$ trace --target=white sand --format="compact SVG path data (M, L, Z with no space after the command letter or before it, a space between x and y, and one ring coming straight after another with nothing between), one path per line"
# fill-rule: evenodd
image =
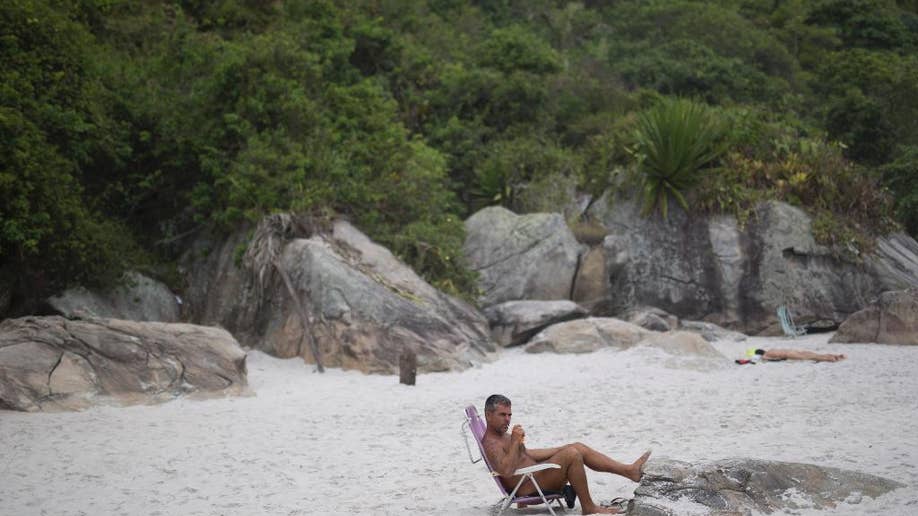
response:
M877 500L853 498L834 512L841 514L918 514L918 373L918 347L827 344L826 334L798 339L792 347L846 353L850 359L839 363L790 362L740 366L731 364L748 347L788 347L789 341L762 338L715 344L732 362L709 370L675 368L678 361L654 349L638 348L622 352L606 350L586 355L529 355L517 350L505 351L499 361L464 372L421 375L415 388L399 385L396 377L331 370L321 376L298 360L281 361L253 351L249 357L249 376L255 397L207 400L181 399L159 406L101 407L78 413L31 414L0 412L0 515L95 515L488 514L500 496L481 463L470 464L459 430L465 404L480 406L490 393L504 393L514 401L514 422L525 426L530 448L579 440L624 460L632 460L650 446L656 456L693 461L741 456L834 466L884 476L907 485ZM610 474L590 474L594 497L601 501L631 494L636 484ZM812 510L798 510L792 514L821 514ZM529 509L514 514L543 514Z

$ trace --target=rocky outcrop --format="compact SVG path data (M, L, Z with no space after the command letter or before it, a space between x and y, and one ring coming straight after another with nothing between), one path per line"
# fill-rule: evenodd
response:
M837 510L839 503L858 504L865 497L874 498L904 486L896 482L880 477L842 469L805 464L749 459L729 459L712 463L694 464L679 461L651 459L645 466L645 473L629 504L627 514L633 516L679 516L685 514L766 514L778 511L797 511L803 509Z
M218 328L172 323L126 321L113 319L71 320L56 316L9 319L0 323L0 408L27 411L79 410L97 402L142 403L168 400L178 395L198 392L238 394L246 390L246 354L228 332Z
M583 319L556 324L545 329L532 338L525 348L525 352L534 353L552 352L557 353L588 353L603 348L610 347L624 349L634 345L653 332L622 320L611 318L589 318Z
M176 322L180 320L180 300L165 284L137 272L129 272L125 276L121 284L105 290L88 289L84 287L71 288L56 296L48 298L45 302L45 311L69 318L110 318L141 321Z
M572 296L572 300L588 309L591 314L608 314L612 312L609 307L611 287L606 270L606 254L602 246L594 246L583 253L577 271Z
M918 243L902 234L879 239L876 252L857 263L838 258L827 248L815 243L811 218L802 210L780 202L763 202L745 228L740 228L731 216L688 217L680 208L671 210L668 219L641 216L639 206L633 200L606 195L591 206L588 215L610 231L603 242L608 288L600 305L608 307L609 314L619 314L630 308L643 305L658 307L683 319L701 320L748 333L780 334L775 309L783 304L792 307L797 323L813 327L833 328L885 290L898 290L918 285Z
M484 314L490 325L492 339L498 344L505 347L516 346L524 343L541 330L550 325L574 319L582 318L587 315L586 310L575 303L570 301L509 301L485 309Z
M836 258L829 248L817 244L813 235L811 218L801 209L780 202L768 202L759 207L756 219L749 225L752 239L749 255L757 258L750 263L750 271L742 297L746 310L747 325L759 330L770 329L772 333L779 333L779 328L773 309L783 304L792 307L797 325L833 327L866 304L868 300L880 293L878 280L863 266Z
M416 355L420 372L461 369L488 359L496 349L489 336L487 320L471 306L436 290L390 253L344 221L338 221L328 230L303 238L294 238L284 243L279 262L291 279L293 289L312 310L309 331L315 336L325 366L340 367L376 373L396 373L401 353L412 350ZM263 293L256 292L250 273L234 260L236 249L248 242L248 232L241 231L223 240L201 240L183 260L190 282L186 297L190 320L203 324L215 324L225 327L243 344L283 358L301 356L308 361L313 361L310 349L303 341L303 326L281 278L273 273Z
M662 333L656 332L652 333L637 343L638 346L645 346L660 349L671 355L680 356L687 356L720 359L726 358L719 352L706 340L696 333L685 331L671 331Z
M870 306L853 314L844 321L830 341L834 343L873 343L918 345L918 288L905 290L884 292Z
M680 321L678 326L680 330L688 331L697 333L708 342L712 342L722 340L743 341L748 338L745 334L725 329L712 323L700 321L689 321Z
M671 210L668 219L641 216L639 205L629 200L612 197L603 197L590 208L590 216L607 228L608 233L603 242L609 290L606 296L609 315L619 314L630 308L641 306L654 306L678 316L699 319L708 314L722 312L725 298L719 287L720 277L713 255L707 226L689 218L680 210ZM718 240L731 240L725 237Z
M889 286L888 290L906 289L917 284L915 279L918 274L918 242L906 234L899 232L877 239L875 252L865 258L865 263L871 274L877 278L879 284Z
M463 252L469 267L479 273L479 287L483 293L479 299L481 306L489 306L512 300L570 300L579 258L582 248L560 214L539 213L535 214L517 215L502 207L488 207L474 214L465 221L466 235Z
M669 331L678 327L679 323L678 318L658 308L641 306L632 308L627 310L619 316L621 319L649 330L656 331Z
M542 353L549 352L562 354L575 353L587 353L606 348L621 350L638 347L656 349L662 351L662 365L668 368L708 371L729 367L730 362L708 342L697 333L682 331L657 332L614 318L589 318L552 325L536 335L524 349L530 353Z

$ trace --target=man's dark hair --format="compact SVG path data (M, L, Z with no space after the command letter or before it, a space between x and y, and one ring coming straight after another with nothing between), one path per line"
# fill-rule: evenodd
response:
M485 406L485 412L493 412L498 405L502 405L510 407L511 403L509 399L503 395L497 394L493 394L486 399Z

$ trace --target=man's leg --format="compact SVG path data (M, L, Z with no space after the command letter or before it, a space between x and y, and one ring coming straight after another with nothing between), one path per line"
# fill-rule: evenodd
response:
M595 471L607 472L623 476L635 482L639 482L642 474L642 469L644 464L648 459L651 453L650 450L646 452L634 462L630 464L625 464L617 461L581 443L577 442L566 446L575 448L583 457L585 466Z
M782 360L786 359L807 360L834 362L846 358L844 354L821 354L809 351L785 349L773 349L767 350L763 357L766 360Z
M580 501L583 514L618 514L617 510L598 506L592 499L589 491L584 464L584 458L575 446L567 446L545 461L560 465L561 469L549 469L533 474L543 490L549 490L560 491L566 483L570 482Z

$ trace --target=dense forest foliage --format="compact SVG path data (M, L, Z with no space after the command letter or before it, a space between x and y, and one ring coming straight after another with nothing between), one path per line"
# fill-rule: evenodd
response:
M671 201L693 212L731 212L745 222L756 201L781 198L813 213L821 240L855 253L870 245L870 235L901 228L918 235L918 2L887 0L634 0L569 2L558 0L283 0L5 0L0 15L0 281L8 306L22 306L69 284L110 284L129 266L163 275L191 236L207 228L226 231L271 212L292 210L322 217L345 216L440 287L459 294L472 290L472 277L459 263L463 218L484 205L502 204L520 213L559 207L576 191L598 194L609 188L629 189L644 199L647 216L664 216Z

